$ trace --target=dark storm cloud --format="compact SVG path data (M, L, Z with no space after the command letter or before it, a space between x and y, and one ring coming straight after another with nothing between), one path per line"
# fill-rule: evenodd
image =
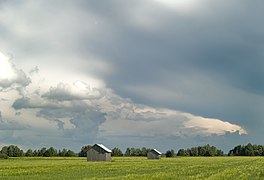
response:
M127 22L126 14L115 8L114 3L105 7L103 3L98 3L95 9L100 14L106 14L110 11L102 11L106 8L111 9L110 12L115 12L109 18L112 23L118 25L116 42L112 45L113 41L103 41L103 36L93 43L92 50L104 56L113 63L117 70L112 76L108 76L107 82L115 89L125 92L114 86L127 85L127 84L138 85L149 83L150 84L157 84L163 81L161 76L164 71L173 71L171 80L179 74L185 74L201 72L206 74L216 80L221 80L231 85L253 93L263 93L263 55L264 35L263 33L264 27L261 22L261 15L264 4L259 1L250 3L238 1L232 3L225 1L218 2L206 1L206 5L205 12L194 12L194 16L180 16L176 13L152 6L156 14L153 18L159 17L156 22L161 28L150 32L147 30L135 27ZM126 9L133 12L133 7L127 7L124 5L122 9ZM149 5L151 6L151 1L146 1ZM244 16L248 13L249 17Z

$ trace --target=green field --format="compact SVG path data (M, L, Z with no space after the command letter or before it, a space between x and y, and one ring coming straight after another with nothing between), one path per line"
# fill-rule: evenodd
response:
M148 160L144 157L125 157L113 158L113 162L87 162L85 158L47 158L40 157L36 158L11 158L6 160L0 159L0 179L73 179L152 179L264 179L264 157L191 157L163 158L160 160Z

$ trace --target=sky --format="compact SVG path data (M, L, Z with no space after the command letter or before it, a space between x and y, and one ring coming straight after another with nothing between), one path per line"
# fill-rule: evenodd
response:
M155 148L163 152L169 149L189 148L195 146L208 144L216 146L226 152L239 144L263 144L264 112L264 33L263 14L264 2L259 0L250 1L244 0L167 0L103 0L99 1L87 0L42 0L38 1L0 0L0 146L14 144L24 149L35 149L43 147L68 148L78 152L83 145L101 143L110 148L118 147L124 150L128 147L143 147Z

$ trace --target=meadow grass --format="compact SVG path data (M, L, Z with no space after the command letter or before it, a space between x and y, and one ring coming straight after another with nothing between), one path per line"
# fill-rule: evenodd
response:
M146 157L114 157L112 162L87 162L85 158L63 158L59 157L45 158L42 157L30 158L23 157L25 158L11 158L6 160L0 159L0 179L39 179L37 180L44 179L233 179L264 179L264 157L187 157L163 158L160 160L147 160Z

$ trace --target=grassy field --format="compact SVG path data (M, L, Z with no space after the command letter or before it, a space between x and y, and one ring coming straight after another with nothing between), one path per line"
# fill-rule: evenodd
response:
M51 179L233 179L264 179L264 157L190 157L164 158L160 160L148 160L144 157L125 157L113 158L113 162L87 162L85 158L59 158L12 158L5 160L0 160L0 179Z

